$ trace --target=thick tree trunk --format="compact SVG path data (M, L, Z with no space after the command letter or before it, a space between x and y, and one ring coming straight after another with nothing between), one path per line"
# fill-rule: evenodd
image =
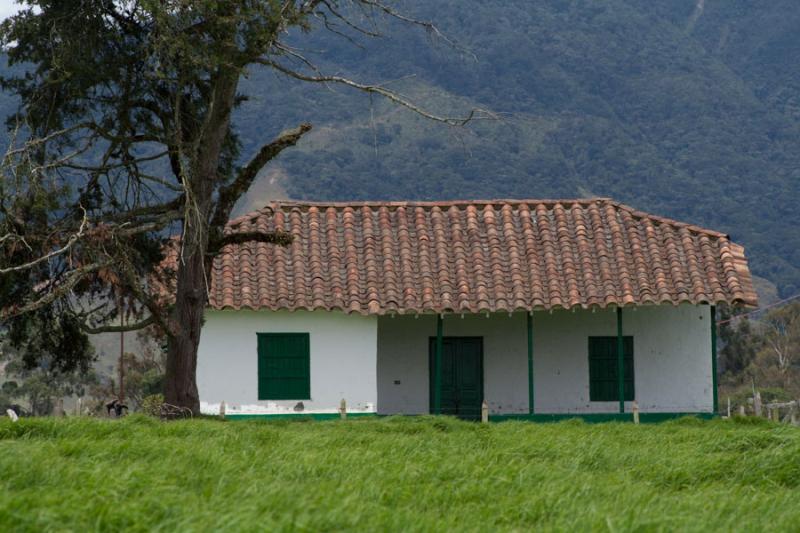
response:
M178 261L175 306L171 315L165 381L165 401L174 405L191 409L193 413L199 413L199 397L196 380L197 354L210 280L210 262L207 255L213 206L213 195L218 179L220 156L228 128L238 83L239 71L229 66L221 66L215 76L214 87L208 112L205 118L190 168L186 196L189 206L184 222L182 248Z
M170 404L191 409L193 413L199 413L199 398L196 380L197 354L205 307L207 301L205 267L205 246L200 246L201 243L192 243L184 248L184 262L179 264L175 305L172 316L172 333L169 337L165 381L165 401Z

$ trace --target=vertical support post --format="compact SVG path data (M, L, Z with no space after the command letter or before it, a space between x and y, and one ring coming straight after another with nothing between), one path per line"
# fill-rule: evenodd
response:
M533 322L532 311L527 314L527 347L528 369L528 384L529 406L529 414L533 415L535 411L534 402L534 378L533 355Z
M488 402L484 399L481 406L481 422L484 423L488 423L489 419L489 409Z
M340 414L340 419L342 420L346 420L347 416L346 400L343 397L340 402L339 412Z
M617 362L619 405L619 413L625 413L624 398L624 344L623 339L622 308L618 306L616 315L617 319Z
M711 345L712 367L712 393L713 397L712 404L713 412L717 414L719 409L718 402L717 366L717 333L716 312L716 308L713 304L711 307Z
M434 361L434 414L441 414L441 392L442 370L443 333L443 319L441 314L437 314L437 328Z
M125 396L124 385L124 331L120 331L120 344L119 367L118 371L119 375L119 402L124 403ZM118 300L118 310L120 318L120 325L124 327L124 313L121 296Z

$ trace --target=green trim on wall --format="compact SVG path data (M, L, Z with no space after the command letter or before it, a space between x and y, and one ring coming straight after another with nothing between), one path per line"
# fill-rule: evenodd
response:
M496 414L489 417L490 422L500 422L516 420L543 423L556 422L574 419L580 419L588 423L619 422L633 422L632 414L606 413L586 413L528 414ZM340 420L340 413L282 413L280 414L226 414L226 420L236 421L255 420L302 420L317 421ZM718 414L712 413L672 412L668 413L640 413L640 423L657 423L685 417L693 417L704 420L718 418ZM347 419L356 418L376 418L388 416L375 413L348 413ZM418 415L405 415L409 416L420 416Z
M337 420L341 418L340 413L280 413L278 414L227 414L226 419L239 421L240 420L282 420L286 419L299 420ZM347 419L354 418L362 418L377 417L377 413L347 413Z
M617 369L618 387L619 409L619 413L625 413L624 375L624 343L622 319L622 308L618 306L616 311L617 325Z
M528 382L529 404L529 414L534 414L535 410L534 405L534 378L533 355L533 320L532 313L527 313L527 347L528 369Z
M441 414L442 379L442 363L443 341L443 319L441 314L437 314L437 324L436 339L434 359L434 383L433 414Z
M711 324L711 346L712 368L712 376L713 412L718 414L719 410L718 399L717 366L717 335L716 312L716 307L712 305L710 306Z
M558 414L537 414L533 415L525 414L504 414L490 415L489 419L493 422L500 422L514 420L537 422L556 422L573 419L581 419L588 423L612 422L616 421L621 422L633 422L633 417L631 414L611 413L562 413ZM703 412L699 413L685 412L670 412L668 413L640 413L640 422L645 423L657 423L684 417L694 417L705 420L709 420L717 417L716 413L711 413Z

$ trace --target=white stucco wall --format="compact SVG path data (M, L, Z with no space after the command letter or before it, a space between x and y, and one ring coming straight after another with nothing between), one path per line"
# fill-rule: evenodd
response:
M259 413L291 413L298 401L259 401L257 378L257 332L308 332L310 337L310 383L311 401L303 401L306 413L336 412L343 397L347 401L348 411L375 412L377 401L376 366L377 318L334 312L207 311L198 353L197 379L202 411L213 413L218 412L220 402L225 400L228 412Z
M634 366L636 398L642 412L710 412L712 405L712 388L710 338L710 310L708 306L651 306L624 310L622 334L634 336ZM534 312L534 363L536 411L542 413L618 412L618 402L589 402L588 336L616 336L616 314L611 309L594 312L586 311ZM484 336L484 395L493 413L524 413L528 411L527 351L526 320L524 313L484 315L447 315L444 319L444 336ZM429 409L428 374L428 338L435 334L435 316L427 315L416 318L412 316L380 317L378 323L378 413L426 414Z

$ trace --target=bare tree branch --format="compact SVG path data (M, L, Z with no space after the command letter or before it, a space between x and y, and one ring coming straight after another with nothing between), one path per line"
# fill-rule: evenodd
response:
M210 225L213 228L222 228L227 221L236 202L249 188L261 169L285 149L295 145L300 139L305 134L313 127L305 122L296 128L284 132L271 142L263 146L255 156L240 170L232 183L220 189L216 209Z
M114 325L94 327L81 323L81 329L86 333L93 334L136 331L147 327L156 323L156 319L155 315L151 315L143 320L135 323L123 325Z
M474 108L466 117L457 118L440 116L427 111L397 93L379 85L370 85L359 83L347 78L339 76L309 76L290 69L269 59L261 58L256 62L268 66L291 77L302 81L320 83L334 83L348 86L364 92L378 94L399 105L405 107L423 117L433 121L447 124L453 126L462 126L474 120L481 119L496 119L495 115L487 110Z
M236 232L225 235L215 242L215 251L209 247L210 255L214 255L216 251L230 244L242 244L252 242L258 242L285 246L291 244L293 239L290 233L279 231L273 232Z
M70 293L75 286L88 275L101 269L109 265L110 261L102 261L89 264L72 270L66 278L54 288L50 289L40 298L34 301L20 306L12 305L0 310L0 319L6 320L47 306Z
M56 250L54 250L34 260L24 264L0 269L0 275L24 270L32 268L37 265L55 257L63 254L69 250L76 242L84 236L88 221L88 217L85 209L81 206L83 213L83 217L78 231L70 237L64 246Z

